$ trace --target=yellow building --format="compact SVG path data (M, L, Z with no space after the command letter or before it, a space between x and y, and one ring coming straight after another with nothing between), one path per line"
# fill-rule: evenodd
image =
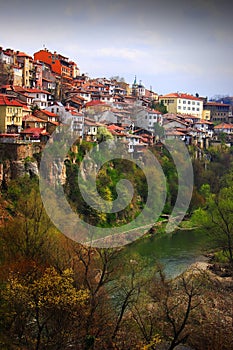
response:
M159 96L159 102L163 103L167 108L168 113L180 114L196 116L197 117L202 118L203 106L203 101L202 99L195 96L189 94L179 93L170 93L172 94L162 95L164 96Z
M202 119L209 121L210 121L211 117L211 113L210 110L208 110L204 109L202 115Z
M0 133L16 133L20 132L22 125L23 109L23 105L19 103L19 102L9 98L9 96L1 94L0 97Z
M18 65L22 68L22 85L27 88L28 88L32 87L33 75L33 64L32 57L23 52L18 52L16 53L17 61Z

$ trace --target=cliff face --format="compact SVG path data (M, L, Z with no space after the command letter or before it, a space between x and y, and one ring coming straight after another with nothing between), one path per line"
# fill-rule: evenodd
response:
M7 184L10 180L27 175L31 176L30 177L39 175L38 164L36 160L34 160L33 156L40 153L42 149L40 145L31 143L24 144L22 143L19 144L15 143L0 143L0 186L3 182Z
M40 175L39 174L38 165L36 161L29 161L21 160L15 161L9 160L5 160L4 162L0 164L0 186L4 181L6 184L11 180L16 179L23 176L28 175L31 177Z
M35 176L39 176L39 164L35 159L40 158L39 155L43 150L43 145L39 144L27 143L0 143L0 187L3 183L7 184L11 180L27 175L31 177ZM48 179L51 185L55 186L58 182L62 184L66 183L66 171L64 162L59 159L54 160L49 164L48 175Z

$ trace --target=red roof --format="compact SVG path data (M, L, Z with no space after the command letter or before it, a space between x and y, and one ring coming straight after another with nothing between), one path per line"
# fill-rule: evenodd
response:
M159 97L166 98L177 98L186 99L193 100L202 101L202 99L192 95L184 93L169 93L171 94L167 94Z
M116 130L120 131L124 131L125 129L114 124L107 126L107 129L111 131L118 131Z
M32 59L33 58L29 55L23 52L18 52L17 55L17 57L27 57Z
M201 119L200 120L195 122L194 124L204 124L213 125L213 123L209 121Z
M44 135L48 135L48 134L44 128L28 128L20 132L20 134L31 134L35 136Z
M85 106L88 107L100 105L106 105L107 107L106 103L103 102L98 100L93 100L91 101L86 103Z
M24 106L20 103L14 100L9 99L7 95L5 95L1 94L0 97L0 106L9 106L22 107Z
M45 110L38 111L49 116L54 117L58 117L58 115L54 113L44 109Z
M227 123L222 123L214 127L214 129L233 129L233 124Z
M27 115L22 118L23 121L34 122L41 122L45 123L45 120L44 120L33 115Z
M229 104L219 102L211 101L206 103L203 105L208 106L224 106L228 107L231 105Z
M50 94L49 92L45 90L35 89L26 89L26 92L31 93L37 93Z

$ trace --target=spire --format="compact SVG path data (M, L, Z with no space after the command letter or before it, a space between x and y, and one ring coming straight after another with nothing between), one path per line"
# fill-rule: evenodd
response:
M136 79L136 74L135 77L133 85L136 85L137 84Z

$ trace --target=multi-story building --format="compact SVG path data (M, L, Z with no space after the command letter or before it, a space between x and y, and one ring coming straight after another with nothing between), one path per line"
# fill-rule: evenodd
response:
M52 53L48 50L44 49L34 53L34 59L49 65L51 67L51 71L56 74L65 78L75 78L79 76L80 72L76 64L68 59L68 58L56 52Z
M159 102L164 104L166 106L168 113L181 114L185 114L195 116L202 118L203 106L203 99L200 98L189 94L180 93L176 92L178 93L172 93L161 96L159 96Z
M35 77L34 70L33 61L31 56L23 52L16 51L16 58L18 66L22 68L22 85L27 88L30 88L34 86L34 81Z
M135 126L142 128L151 132L154 132L154 124L157 123L161 126L163 123L163 117L160 111L154 110L148 108L142 107L138 108L135 108L135 111L131 114L131 118Z
M232 105L219 102L209 101L211 102L206 102L203 107L205 112L205 110L210 112L210 120L214 122L228 122L230 117L231 117L231 106Z
M19 133L22 125L23 110L23 106L21 103L10 97L8 95L0 94L0 132L3 133Z

